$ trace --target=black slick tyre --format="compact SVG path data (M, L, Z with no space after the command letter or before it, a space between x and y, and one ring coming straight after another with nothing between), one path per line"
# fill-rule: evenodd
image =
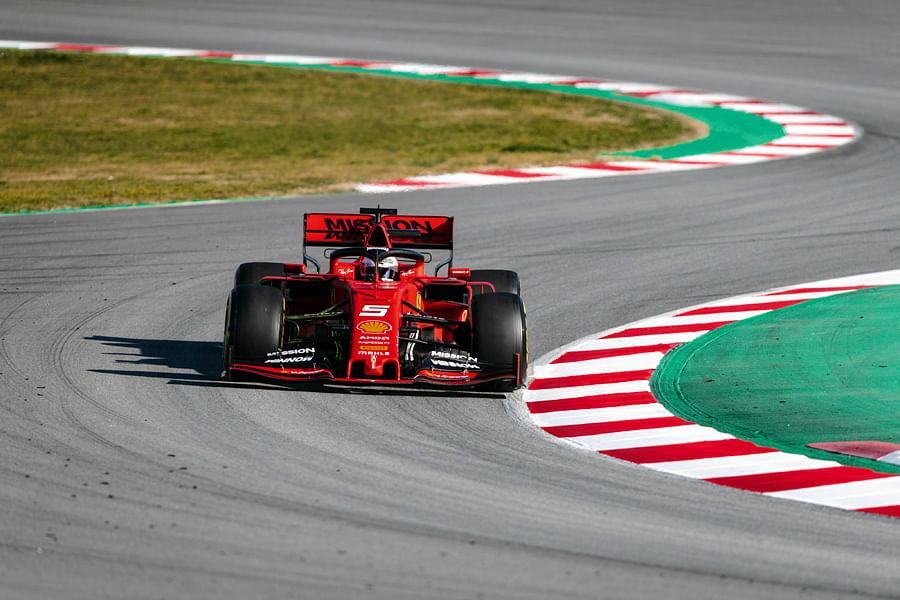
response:
M499 293L508 293L517 295L521 295L521 288L519 278L516 272L507 270L489 269L479 269L475 270L471 270L469 279L473 292L473 296L488 294L492 293L490 287L479 284L488 283L494 286L494 292Z
M232 378L232 366L236 363L263 364L267 358L267 354L278 350L281 344L283 325L283 299L280 289L262 285L238 285L232 291L227 305L225 343L225 363L226 375Z
M527 332L525 308L520 296L512 293L494 293L474 297L471 304L472 320L472 353L478 360L486 371L499 371L510 378L485 384L481 388L499 391L510 391L524 383L527 371Z
M262 278L269 276L284 276L284 264L280 263L264 262L251 262L242 264L236 269L234 286L258 284Z

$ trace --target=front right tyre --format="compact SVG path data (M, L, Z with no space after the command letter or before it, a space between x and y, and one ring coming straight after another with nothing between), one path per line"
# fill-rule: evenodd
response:
M264 262L251 262L242 264L236 269L234 286L258 284L263 277L272 276L284 277L285 271L284 264L280 263Z
M284 305L281 289L263 285L239 285L232 289L227 305L224 347L224 364L226 375L229 379L233 378L232 366L236 363L248 363L263 364L267 358L268 353L276 351L280 348L282 341Z

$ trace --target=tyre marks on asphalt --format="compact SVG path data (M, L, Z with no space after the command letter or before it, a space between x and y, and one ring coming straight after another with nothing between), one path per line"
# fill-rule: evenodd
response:
M775 497L846 509L900 517L900 476L779 451L677 417L660 404L650 391L650 377L668 350L723 325L809 300L869 287L900 283L900 270L817 282L730 298L679 310L590 336L567 347L556 358L535 366L534 377L522 395L528 417L534 425L565 443L662 472Z

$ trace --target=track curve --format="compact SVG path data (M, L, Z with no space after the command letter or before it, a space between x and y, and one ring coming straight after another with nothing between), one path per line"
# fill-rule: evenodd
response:
M223 385L218 379L218 348L224 298L234 266L243 260L295 258L301 213L314 209L357 210L359 195L255 203L20 217L0 221L0 375L3 459L0 469L0 590L8 597L475 597L497 598L594 597L895 597L894 557L899 547L893 520L771 500L640 470L550 444L510 420L500 398L305 393L268 387ZM736 293L887 268L896 255L900 94L895 85L900 8L888 0L859 3L705 3L562 2L552 12L525 0L483 3L342 1L189 7L167 0L137 4L13 0L6 3L0 37L364 56L547 72L563 63L572 75L619 77L775 99L846 117L867 130L862 143L829 154L746 167L638 178L405 194L391 199L401 210L449 212L458 218L459 263L477 267L508 265L524 277L535 356L595 331Z

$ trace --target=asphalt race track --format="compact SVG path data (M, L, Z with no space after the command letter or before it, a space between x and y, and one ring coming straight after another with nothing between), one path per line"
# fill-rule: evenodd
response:
M665 83L795 103L854 121L867 131L860 143L836 152L747 166L662 175L370 196L309 197L277 201L0 218L0 598L801 598L898 597L900 524L894 519L781 501L652 472L556 445L513 420L500 397L305 392L260 385L227 385L218 379L224 302L235 266L244 260L297 259L302 212L326 208L352 211L374 202L420 213L457 216L457 266L513 268L524 278L533 359L589 333L703 301L795 283L898 267L900 98L899 4L891 0L705 1L494 1L346 0L234 2L3 0L0 38L313 54L427 62Z

